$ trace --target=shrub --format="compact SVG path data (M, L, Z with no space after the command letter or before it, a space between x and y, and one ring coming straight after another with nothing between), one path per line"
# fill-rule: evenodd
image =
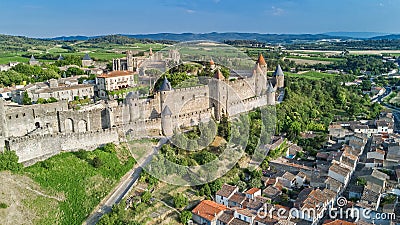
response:
M3 209L8 208L8 205L5 203L0 203L0 208Z
M87 160L88 158L88 152L84 150L80 149L79 151L74 153L76 157L83 160Z
M149 191L145 191L142 195L141 197L141 201L145 203L149 203L151 198L152 197L150 192Z
M117 151L115 150L116 148L114 143L109 143L105 145L102 149L104 152L110 153L114 153Z
M6 170L15 171L13 172L18 171L22 169L22 164L18 163L18 156L17 156L15 151L7 151L7 150L2 153L0 153L0 171Z
M192 213L188 211L183 211L180 216L180 222L183 224L187 224L189 221L190 220L192 219Z
M174 197L173 200L175 207L176 208L180 208L185 207L188 203L188 199L185 195L181 193L177 193Z
M92 162L92 165L96 168L100 168L103 164L102 160L98 157L97 156L95 157L94 158Z

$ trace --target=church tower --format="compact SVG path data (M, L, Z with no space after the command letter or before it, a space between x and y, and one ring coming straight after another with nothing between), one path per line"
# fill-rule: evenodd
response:
M131 50L127 50L126 53L127 69L128 71L133 72L134 72L134 66L133 59L133 55Z

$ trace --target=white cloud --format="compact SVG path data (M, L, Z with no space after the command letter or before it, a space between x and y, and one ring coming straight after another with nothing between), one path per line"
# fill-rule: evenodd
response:
M272 15L276 16L280 16L280 15L284 14L285 11L281 8L273 6L271 7L272 11Z
M189 14L192 14L196 12L195 10L190 9L186 9L185 12Z

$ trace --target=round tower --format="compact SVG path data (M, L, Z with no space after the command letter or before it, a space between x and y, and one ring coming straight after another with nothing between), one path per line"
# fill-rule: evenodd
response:
M276 88L279 89L284 88L284 74L280 65L278 64L274 73L274 77L276 85Z
M275 100L276 96L275 98L276 93L275 95L275 90L272 84L270 83L272 82L268 82L267 93L267 104L270 105L274 105L276 104Z
M267 75L267 64L262 54L260 52L259 57L257 61L257 63L260 67L262 71L265 76Z
M4 100L2 99L0 99L0 152L2 152L4 151L5 143L5 139L6 139L8 135L8 131L6 121L6 113L4 104Z
M265 75L261 68L259 63L256 63L255 67L253 71L254 87L256 96L260 96L264 94L265 94L266 85L267 80Z
M208 86L209 87L210 99L210 108L214 108L214 116L217 121L219 121L222 115L223 107L223 97L225 93L223 93L221 81L222 81L226 80L222 73L219 69L217 69L214 74L214 78L210 80L210 82Z
M210 63L210 67L213 71L214 70L216 66L215 67L215 63L212 58L209 63Z
M162 131L165 136L172 136L173 134L172 114L172 113L169 107L167 106L166 105L161 114L161 121Z
M165 102L169 94L173 89L170 82L168 80L166 76L165 75L162 85L161 85L159 90L160 94L160 109L162 110L165 106Z

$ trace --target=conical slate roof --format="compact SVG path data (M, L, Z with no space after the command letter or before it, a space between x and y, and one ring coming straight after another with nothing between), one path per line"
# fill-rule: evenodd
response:
M274 76L284 76L284 74L280 65L278 64L274 73Z
M172 114L172 113L169 107L167 106L166 105L163 111L162 110L162 115L167 116L173 115Z
M268 82L267 93L271 93L275 92L274 88L271 82Z
M64 60L64 58L60 53L58 60Z
M259 57L257 61L257 63L261 66L267 65L267 64L262 54L260 52Z
M214 75L214 79L215 78L219 80L224 80L225 78L222 73L219 69L217 69Z
M91 59L88 53L87 52L83 58L83 60L91 60Z
M164 80L159 90L160 91L169 91L173 90L171 85L166 76L165 75Z

